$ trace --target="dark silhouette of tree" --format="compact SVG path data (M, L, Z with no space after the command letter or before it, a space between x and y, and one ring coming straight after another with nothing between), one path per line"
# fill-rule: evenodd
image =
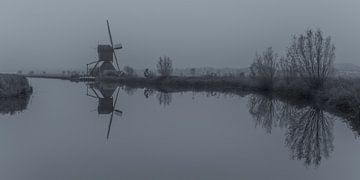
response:
M333 62L335 58L335 46L331 42L331 37L329 36L324 39L322 31L318 28L315 32L309 28L305 33L298 36L294 35L290 47L288 47L287 56L287 62L292 65L287 67L292 67L294 62L296 66L296 71L300 77L302 77L307 83L310 88L316 88L314 89L322 88L324 83L333 71Z
M290 122L286 136L286 146L288 146L291 152L293 159L304 160L305 166L312 165L318 166L320 163L323 157L328 158L333 150L333 140L334 138L332 133L333 127L333 120L327 115L319 108L308 107L298 111L297 115Z
M144 77L147 78L154 78L156 76L154 72L153 72L147 68L146 68L144 72Z
M250 75L254 78L257 78L263 87L263 88L267 89L271 89L273 85L275 77L277 70L277 66L278 56L273 50L270 46L265 52L261 55L256 54L254 61L250 67L251 73Z
M166 56L162 57L164 58L160 57L158 62L157 65L157 70L159 74L163 77L167 77L171 75L173 71L172 62L172 60L168 57Z

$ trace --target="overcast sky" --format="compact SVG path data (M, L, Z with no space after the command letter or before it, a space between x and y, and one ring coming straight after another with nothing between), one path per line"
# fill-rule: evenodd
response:
M63 0L59 1L41 0L0 0L0 70L4 71L40 69L86 69L85 64L97 59L96 47L98 43L109 43L105 20L109 18L115 43L120 42L124 45L124 49L117 52L121 66L128 65L138 68L154 67L159 56L167 55L173 59L175 67L230 67L239 68L249 66L256 52L260 52L269 46L273 46L276 51L283 55L292 33L301 33L308 28L321 28L326 35L331 35L336 46L337 62L349 62L359 64L358 55L360 48L360 0L217 0Z

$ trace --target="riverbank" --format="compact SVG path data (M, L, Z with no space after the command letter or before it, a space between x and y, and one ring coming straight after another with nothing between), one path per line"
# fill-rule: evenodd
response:
M32 92L32 88L29 83L25 76L12 74L0 74L0 98L7 98L18 97L27 96L31 94Z

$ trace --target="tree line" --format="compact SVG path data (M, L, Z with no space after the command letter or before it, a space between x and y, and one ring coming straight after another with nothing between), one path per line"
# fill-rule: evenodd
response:
M292 83L301 81L304 82L307 87L311 89L322 89L324 85L331 75L333 75L334 71L333 65L335 57L335 47L331 42L331 36L324 37L323 32L319 29L315 30L309 29L303 34L297 35L293 35L290 45L287 49L285 56L279 58L278 54L273 51L272 47L267 48L262 54L256 54L254 61L250 67L251 73L250 72L251 77L257 79L265 89L272 89L275 81L278 80L283 80L287 86L292 84Z

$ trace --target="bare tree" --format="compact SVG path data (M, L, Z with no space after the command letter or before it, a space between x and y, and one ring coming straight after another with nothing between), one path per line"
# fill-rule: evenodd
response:
M254 61L250 67L252 77L259 78L260 82L263 86L263 88L272 88L277 70L277 63L278 55L273 51L272 47L270 47L261 55L256 54Z
M309 28L305 33L298 36L294 36L291 44L288 49L287 56L288 62L296 62L296 72L308 83L309 87L315 89L322 88L324 83L333 71L333 62L335 58L335 46L331 42L331 37L329 36L324 39L322 32L319 28L315 32Z
M167 77L171 75L173 71L172 62L172 60L168 57L166 56L162 57L164 58L160 57L157 65L157 70L159 74L163 77Z

